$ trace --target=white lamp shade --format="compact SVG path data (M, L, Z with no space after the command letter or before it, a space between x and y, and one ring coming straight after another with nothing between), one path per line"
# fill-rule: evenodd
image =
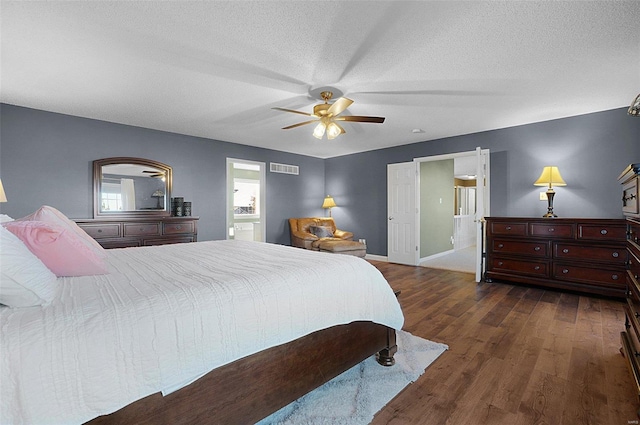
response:
M327 138L330 140L334 139L341 134L341 130L339 126L334 122L331 122L327 127Z
M324 135L326 128L326 124L325 126L324 122L320 122L315 128L313 134L313 136L317 138L318 139L322 139L322 138Z

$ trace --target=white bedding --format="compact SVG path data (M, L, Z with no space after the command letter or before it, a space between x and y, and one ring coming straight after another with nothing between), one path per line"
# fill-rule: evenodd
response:
M372 321L397 329L402 327L404 318L392 290L377 269L361 259L344 255L328 254L264 243L236 241L217 241L153 247L108 250L109 275L59 279L62 289L50 306L16 309L0 308L0 423L5 424L77 424L114 411L140 398L184 384L219 366L270 347L284 343L321 329L358 320Z

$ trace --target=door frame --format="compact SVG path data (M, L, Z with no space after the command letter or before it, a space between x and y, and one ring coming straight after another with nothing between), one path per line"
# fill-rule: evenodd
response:
M259 242L266 242L266 182L266 163L264 162L226 157L226 179L225 219L226 226L225 229L226 239L230 238L229 230L232 223L230 223L230 215L233 215L233 205L229 205L229 202L233 203L233 193L229 193L229 176L234 163L238 163L259 166L260 186L260 212L259 217L261 241Z

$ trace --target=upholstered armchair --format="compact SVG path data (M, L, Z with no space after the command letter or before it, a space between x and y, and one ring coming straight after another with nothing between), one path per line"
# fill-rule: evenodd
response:
M292 246L315 250L320 250L320 244L322 241L335 240L352 241L354 233L337 229L334 221L332 217L310 218L290 218L289 221L291 237L291 242Z

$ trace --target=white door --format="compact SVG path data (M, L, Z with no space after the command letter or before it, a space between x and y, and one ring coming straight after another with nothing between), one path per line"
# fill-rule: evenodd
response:
M489 175L487 171L489 168L489 149L482 150L480 147L476 147L476 214L475 218L476 228L476 265L475 278L476 282L482 281L482 276L484 269L483 253L484 247L484 235L483 228L485 220L485 216L489 214Z
M417 212L416 207L416 165L413 161L408 163L388 164L388 203L388 251L388 262L412 265L416 265L418 256L417 246L415 240L416 231L415 229Z

